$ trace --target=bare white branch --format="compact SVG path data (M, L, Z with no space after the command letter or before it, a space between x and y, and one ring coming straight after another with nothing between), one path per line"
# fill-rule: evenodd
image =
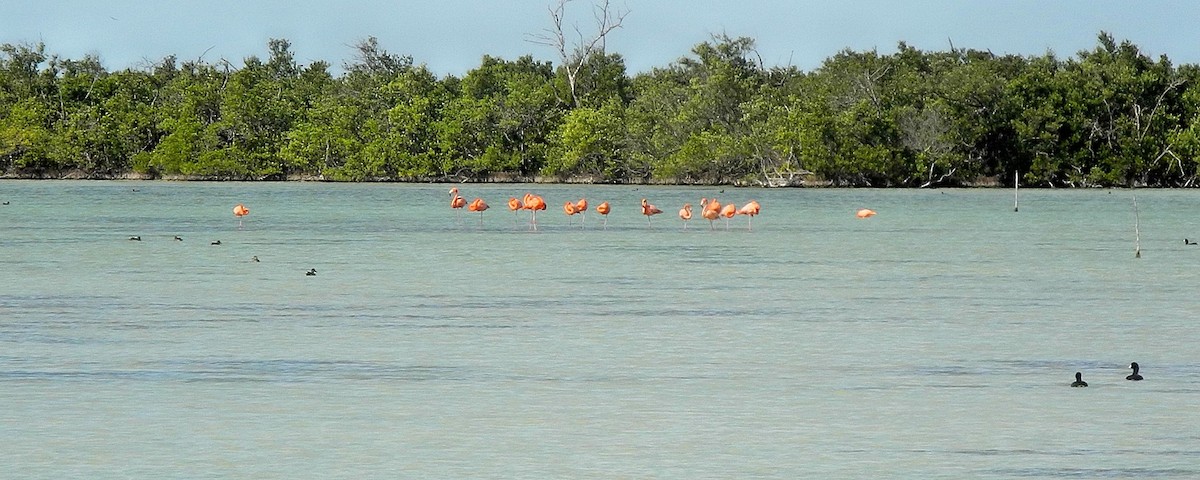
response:
M595 24L594 33L587 35L577 24L572 26L577 38L571 46L567 43L565 29L566 5L574 0L559 0L548 8L551 19L551 26L539 34L531 35L529 41L555 49L567 78L574 105L579 106L579 100L576 90L577 78L585 63L594 54L604 54L607 36L620 27L630 10L613 9L609 0L603 0L593 6L593 17Z

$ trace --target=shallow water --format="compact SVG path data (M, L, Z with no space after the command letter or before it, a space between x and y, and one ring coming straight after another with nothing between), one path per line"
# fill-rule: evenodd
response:
M1200 368L1195 274L1200 252L1182 239L1200 237L1196 214L1200 191L1136 191L1142 258L1135 259L1132 193L1124 190L1022 190L1020 213L1012 212L1012 190L827 190L460 184L466 199L482 196L494 207L482 217L450 212L446 185L0 181L0 302L0 478L865 478L1194 478L1200 475ZM740 204L755 198L764 206L749 232L745 216L714 225L693 219L685 231L673 213L683 203L713 196ZM545 196L550 209L539 214L537 233L504 202L531 190ZM582 226L562 213L561 203L586 196L592 205ZM667 212L647 222L636 205L644 196ZM1125 382L1129 361L1139 361L1147 381ZM606 199L614 205L605 230L593 206ZM252 210L239 227L230 210L239 202ZM880 215L859 221L853 211L871 207ZM1091 387L1068 388L1076 370Z

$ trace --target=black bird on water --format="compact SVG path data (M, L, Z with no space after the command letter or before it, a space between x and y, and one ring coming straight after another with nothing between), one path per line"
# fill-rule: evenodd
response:
M1139 366L1137 362L1133 362L1128 367L1132 369L1133 373L1125 378L1126 380L1135 381L1139 381L1143 380L1143 376L1139 375Z
M1075 381L1069 386L1074 387L1086 387L1089 385L1081 379L1081 372L1075 372Z
M175 237L174 235L174 240L178 241L182 241L183 240L180 236L176 235Z
M316 276L317 273L315 268L313 268L306 272L306 276Z
M130 239L128 240L135 241L140 241L142 240L140 236L132 236L128 238Z
M1198 243L1185 238L1185 245L1198 245Z
M216 241L211 242L211 245L221 245L221 241L220 240L216 240Z

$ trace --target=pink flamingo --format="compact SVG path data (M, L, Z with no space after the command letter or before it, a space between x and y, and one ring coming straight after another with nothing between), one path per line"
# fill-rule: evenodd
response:
M713 223L720 215L720 211L721 205L715 198L713 199L702 198L701 201L702 211L701 216L710 221L710 231L716 229Z
M563 209L564 213L568 216L569 222L569 226L572 218L577 212L577 211L574 203L568 201L564 203Z
M459 195L459 190L455 187L449 190L449 193L451 198L450 203L450 207L455 210L457 216L461 216L461 210L465 207L467 203L464 197Z
M736 215L737 207L731 203L726 205L722 208L720 212L720 216L725 218L726 227L727 231L729 226L728 223L729 219Z
M678 211L679 218L683 220L683 229L686 230L688 221L692 218L692 205L689 203L685 203L679 212Z
M482 227L483 212L489 208L488 204L480 198L476 198L468 204L467 209L473 212L480 212L480 224Z
M654 215L661 214L662 210L653 205L648 203L647 199L644 198L641 200L642 214L646 216L648 221L648 225L652 228L652 224L650 222L650 218Z
M748 215L748 231L752 230L751 222L753 217L759 214L761 207L757 201L751 199L751 201L739 209L738 209L737 213L741 215Z
M542 210L546 210L546 203L542 197L528 193L524 196L523 203L523 208L531 211L531 228L535 231L537 230L536 217L536 211Z
M239 228L243 227L242 218L249 214L249 209L244 206L245 205L238 203L233 209L233 213L235 217L239 220Z
M602 202L601 204L597 205L596 209L597 213L599 213L604 216L604 228L606 231L607 225L607 217L611 210L609 202Z
M517 211L522 210L523 206L522 201L516 198L511 197L508 201L508 208L513 212L514 218L514 224L517 220Z
M576 202L574 206L576 211L581 217L581 228L582 228L586 219L585 213L588 208L588 203L586 198L582 198Z

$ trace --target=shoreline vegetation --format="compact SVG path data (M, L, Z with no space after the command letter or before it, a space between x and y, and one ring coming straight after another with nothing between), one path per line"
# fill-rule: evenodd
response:
M709 186L726 185L742 187L791 188L828 188L844 186L809 175L800 175L775 179L755 179L750 181L719 184L695 181L681 181L677 179L653 179L642 182L614 182L595 176L581 176L565 177L539 176L527 177L504 174L495 174L485 177L457 178L395 178L383 177L354 180L359 183L421 183L534 184L593 185L608 184L683 186ZM71 171L52 176L42 175L38 176L5 174L0 175L0 180L65 180L219 182L243 181L280 182L340 182L318 175L296 174L285 177L251 178L224 176L178 175L161 175L155 176L143 173L129 172L100 176L80 171ZM960 182L951 186L966 188L1004 188L1003 182L998 177L984 177L971 182Z
M1195 187L1200 169L1200 67L1145 55L1135 44L1100 33L1095 48L1070 57L997 55L987 50L922 51L900 42L895 53L843 50L810 71L762 65L751 38L716 35L670 65L630 75L619 53L564 48L560 66L524 56L512 61L489 56L462 77L438 77L408 56L387 52L371 37L356 44L356 57L335 77L328 62L296 63L289 40L271 39L266 60L251 54L239 68L229 61L182 60L170 56L138 68L108 71L96 56L68 60L47 52L45 44L0 44L0 179L77 179L386 182L501 182L705 185L791 187L1033 187Z

